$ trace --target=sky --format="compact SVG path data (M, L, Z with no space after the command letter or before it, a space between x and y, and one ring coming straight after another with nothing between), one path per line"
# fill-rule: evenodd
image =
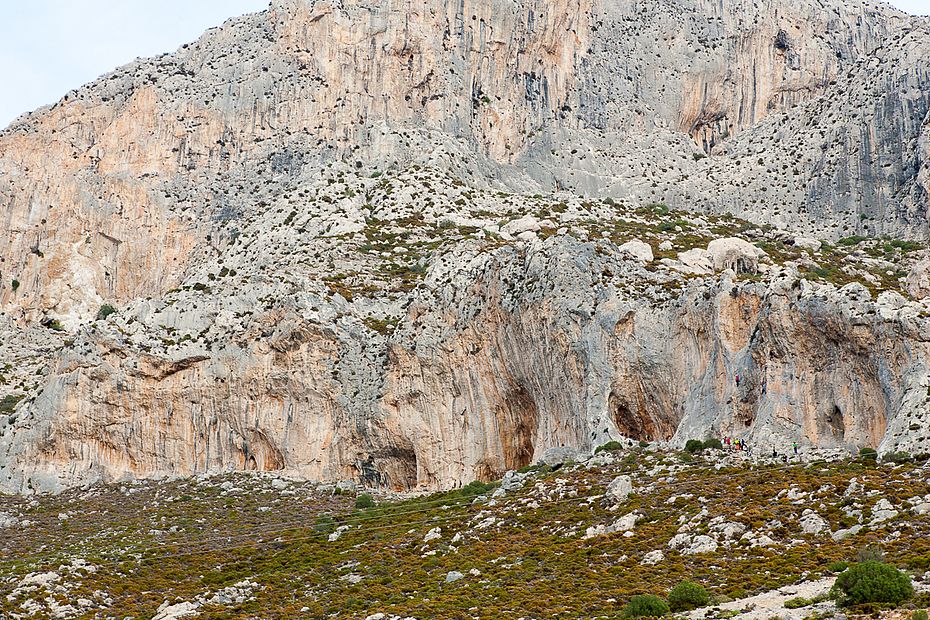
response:
M4 127L22 113L57 101L66 93L138 57L152 56L176 50L182 44L196 39L208 28L219 25L227 18L267 8L268 0L0 0L0 127ZM892 0L892 5L914 14L930 14L930 0Z

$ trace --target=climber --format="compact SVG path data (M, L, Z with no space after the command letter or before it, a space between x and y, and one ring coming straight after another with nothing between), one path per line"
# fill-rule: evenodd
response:
M799 453L799 446L797 442L793 442L793 446L794 454L797 456Z
M739 387L741 378L739 374L736 374L735 378L736 386Z

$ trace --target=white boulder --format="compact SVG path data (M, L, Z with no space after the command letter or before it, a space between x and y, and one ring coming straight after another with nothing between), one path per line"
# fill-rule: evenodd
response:
M621 245L619 248L620 252L637 260L647 263L654 261L653 251L650 245L637 239L635 239Z
M681 264L675 268L685 273L697 275L706 275L712 273L714 265L710 253L705 249L695 248L678 254L678 262Z
M715 239L709 243L707 250L710 255L715 271L732 270L735 274L752 273L757 273L760 259L768 255L765 252L745 240L734 237Z
M633 486L631 477L626 475L621 475L613 480L608 487L606 493L608 497L615 502L624 502L632 492Z
M509 235L517 236L525 232L538 232L541 228L539 221L533 215L526 215L518 219L510 222L501 228L501 231Z

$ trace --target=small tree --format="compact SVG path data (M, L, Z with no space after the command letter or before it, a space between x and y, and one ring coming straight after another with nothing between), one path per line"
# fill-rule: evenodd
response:
M12 291L15 293L18 289L20 287L20 283L18 280L14 279L12 281Z
M855 565L840 574L830 593L838 600L840 605L846 606L870 603L885 603L897 605L913 596L913 588L910 577L893 566L875 561L867 561Z
M624 608L623 613L623 618L658 617L662 616L670 612L669 604L663 599L654 595L638 595L632 597L629 602Z
M685 581L675 586L669 593L668 600L671 611L675 612L686 611L705 606L709 604L710 598L706 589L701 585L691 582Z
M691 439L686 442L685 449L688 452L693 454L702 451L704 448L704 444L699 440L695 439Z
M865 461L876 461L878 457L877 451L873 448L867 447L862 447L859 454L861 459Z

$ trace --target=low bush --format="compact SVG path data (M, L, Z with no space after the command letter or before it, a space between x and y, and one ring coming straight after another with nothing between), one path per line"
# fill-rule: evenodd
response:
M888 463L902 464L911 462L913 459L909 453L905 452L894 452L886 454L882 457L882 461Z
M877 460L878 454L874 448L866 447L861 448L859 453L860 459L868 461L873 461Z
M786 600L784 603L784 607L787 609L796 609L806 607L814 604L814 600L803 597L796 597Z
M911 615L911 620L928 620L928 611L921 609L914 611Z
M723 447L722 443L719 439L715 438L707 438L703 443L704 449L722 449Z
M594 454L597 454L604 451L616 451L621 450L623 446L620 442L616 441L610 441L606 443L599 446L595 449Z
M668 603L660 597L653 595L638 595L632 597L628 603L624 608L623 613L623 618L659 617L669 613L671 608Z
M675 586L670 592L668 598L669 607L673 612L687 611L708 605L710 601L710 597L706 589L701 585L691 582L685 581Z
M375 506L375 502L371 494L364 493L357 496L355 503L355 509L364 509L371 508Z
M849 567L849 563L842 561L836 561L827 566L827 570L835 574L841 573Z
M113 306L109 304L103 304L99 309L96 318L97 321L104 320L111 315L117 312Z
M914 592L910 577L895 567L881 562L871 560L854 565L839 575L831 592L841 606L847 606L874 603L883 603L897 605L911 597Z

